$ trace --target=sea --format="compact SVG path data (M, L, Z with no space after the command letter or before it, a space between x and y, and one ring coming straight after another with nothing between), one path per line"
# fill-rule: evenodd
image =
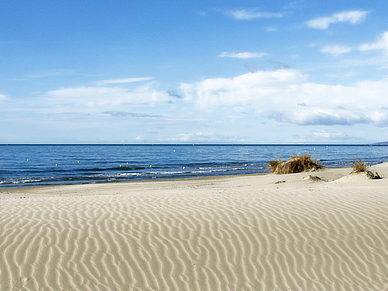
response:
M221 144L137 145L111 144L103 145L99 144L77 145L42 145L0 144L0 188L43 186L62 184L108 183L129 181L174 179L228 175L241 175L265 173L269 172L267 165L270 161L279 158L286 160L292 155L299 155L309 154L320 163L327 167L344 167L351 166L353 160L362 159L368 166L388 161L388 146L382 145L261 145L235 144L231 145Z

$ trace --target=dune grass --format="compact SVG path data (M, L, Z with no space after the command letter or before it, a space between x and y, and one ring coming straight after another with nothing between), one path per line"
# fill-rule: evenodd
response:
M362 159L358 158L352 162L353 166L353 171L351 172L356 173L365 172L367 171L367 167L365 163Z
M310 154L306 154L303 156L299 155L295 156L291 156L286 162L283 161L279 158L268 163L268 167L272 173L278 174L282 174L297 173L309 171L314 171L318 169L324 168L324 166L319 164L316 159L312 159Z
M358 158L352 162L353 166L353 170L352 173L366 173L367 176L372 179L381 179L380 175L376 172L374 173L371 171L367 169L367 165L366 164L362 159Z

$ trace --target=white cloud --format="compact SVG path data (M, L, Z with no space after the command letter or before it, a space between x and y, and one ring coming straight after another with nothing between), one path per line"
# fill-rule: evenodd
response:
M124 78L120 79L104 80L96 82L94 83L98 86L102 86L112 84L120 84L137 82L148 81L154 78L152 77L144 77L142 78Z
M250 52L236 53L232 53L224 52L220 54L219 57L239 58L243 59L256 58L260 58L268 54L264 53L258 53Z
M186 101L192 100L198 108L207 108L222 105L234 105L239 104L243 105L261 103L263 107L266 104L273 104L281 100L284 93L290 89L289 84L298 84L304 81L305 77L297 70L287 70L283 69L274 71L259 71L238 76L234 78L228 78L208 79L198 83L192 84L188 84L184 83L180 85L180 90L184 93Z
M227 15L239 20L250 20L254 19L271 18L278 18L283 17L284 13L274 13L264 12L260 12L255 9L249 10L244 9L242 10L237 10L227 11L226 13Z
M331 24L342 22L346 22L352 24L356 24L362 22L366 17L366 15L370 12L357 10L355 11L347 11L333 14L331 17L322 17L311 20L307 22L307 25L312 28L317 29L327 29L330 25Z
M321 17L323 18L319 18L308 21L307 24L309 27L317 29L326 29L328 28L330 24L334 22L333 18L327 17Z
M180 89L186 102L191 102L200 110L212 110L224 106L247 106L261 116L267 116L280 122L304 125L337 125L370 124L377 126L388 126L388 115L381 109L386 103L386 92L388 92L388 77L381 81L369 82L360 82L352 86L333 86L306 82L307 76L301 74L298 70L290 69L263 71L241 75L234 78L227 78L209 79L193 84L181 84ZM309 106L300 106L305 104Z
M2 101L7 99L9 98L5 95L0 94L0 101Z
M153 83L149 83L132 89L117 87L88 87L66 88L62 88L58 90L51 91L46 93L45 97L47 104L51 104L53 106L68 106L72 108L77 107L100 108L106 109L124 104L135 103L135 104L146 103L151 103L171 100L167 93L159 91L156 89Z
M362 22L365 19L366 15L370 12L365 11L361 11L357 10L359 11L351 11L339 13L334 14L333 17L336 21L337 22L348 22L352 24L354 24Z
M380 36L376 42L372 43L365 44L361 45L359 49L360 51L379 50L384 50L387 54L388 52L388 31L386 31Z
M352 49L352 48L347 46L341 45L325 45L320 51L320 52L332 54L332 55L337 56L341 54L347 53L351 51Z
M224 78L208 79L195 83L182 83L177 89L181 97L179 102L182 106L177 114L199 114L199 110L206 114L211 114L225 108L240 118L249 111L249 116L255 116L259 118L269 118L278 122L305 126L312 125L343 125L368 124L376 126L388 126L388 114L385 109L388 105L386 101L386 92L388 92L388 77L380 81L370 81L360 82L352 86L333 86L308 82L308 77L295 69L281 69L270 71L258 71L237 76L233 78ZM159 90L157 83L148 83L131 89L120 87L90 87L64 88L46 93L41 101L41 110L49 111L53 114L58 113L75 112L100 115L102 111L106 115L126 117L142 117L148 120L162 117L158 115L157 110L150 110L149 106L161 102L167 106L169 101L173 98L168 92ZM208 136L203 131L200 135L183 135L169 141L209 141L226 140L226 137ZM124 118L115 118L119 121Z
M388 126L388 118L386 114L377 112L373 112L372 114L367 114L344 111L321 109L318 110L303 110L290 112L275 113L269 117L277 120L277 121L301 125L352 125L361 123L362 124L372 124L378 126Z

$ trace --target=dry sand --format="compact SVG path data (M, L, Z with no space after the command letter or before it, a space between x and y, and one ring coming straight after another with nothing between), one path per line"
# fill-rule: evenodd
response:
M311 173L275 175L240 176L182 180L62 186L0 190L0 290L229 290L388 290L388 164L372 167L382 176L383 180L370 180L363 174L350 174L349 168L323 170ZM319 177L323 180L312 179L309 175Z

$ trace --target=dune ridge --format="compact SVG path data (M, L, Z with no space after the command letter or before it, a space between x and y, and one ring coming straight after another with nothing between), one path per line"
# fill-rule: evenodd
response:
M311 173L276 175L242 176L204 179L45 187L0 190L0 290L384 290L388 289L388 205L387 180L388 166L384 164L373 167L382 176L383 180L370 180L359 174L350 174L351 169L328 169ZM318 175L323 181L310 180L308 175Z

